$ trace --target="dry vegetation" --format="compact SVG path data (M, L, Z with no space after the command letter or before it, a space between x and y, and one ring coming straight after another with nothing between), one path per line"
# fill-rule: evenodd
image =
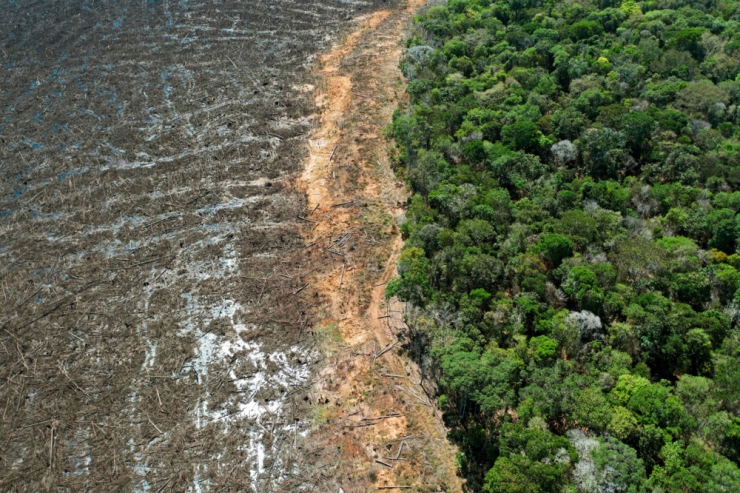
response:
M4 69L0 87L0 491L89 490L181 491L187 488L277 491L281 481L298 480L304 437L317 413L306 395L322 356L310 331L320 299L313 283L316 268L334 254L306 258L301 230L313 225L297 218L306 214L304 195L290 186L302 168L307 136L313 126L314 103L304 85L312 81L313 54L325 48L334 35L351 28L350 17L376 9L372 2L102 2L1 3L0 55ZM376 237L379 226L371 220L357 229L353 240Z

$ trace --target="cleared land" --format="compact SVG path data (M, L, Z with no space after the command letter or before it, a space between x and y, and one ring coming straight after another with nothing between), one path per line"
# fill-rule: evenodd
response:
M308 255L316 267L315 285L322 298L315 325L326 359L307 397L314 407L313 431L306 445L306 458L311 464L292 486L298 488L310 483L318 491L342 491L349 493L396 489L423 492L463 490L454 465L455 450L446 439L446 430L434 408L435 388L405 356L409 348L404 318L405 304L385 301L385 284L395 275L397 257L402 243L398 226L403 220L408 193L391 169L383 129L404 97L405 82L398 67L404 34L412 15L424 2L415 0L391 9L384 9L363 17L357 29L320 58L321 85L315 100L320 112L319 125L311 137L309 157L302 178L313 228L307 231Z
M304 195L291 186L302 169L314 115L312 57L353 25L350 17L376 10L375 2L282 2L2 2L0 110L0 490L98 490L104 486L139 491L210 489L274 491L302 474L298 461L313 410L307 394L324 356L310 332L318 299L312 261L306 258L301 230L314 225L298 218L306 214Z

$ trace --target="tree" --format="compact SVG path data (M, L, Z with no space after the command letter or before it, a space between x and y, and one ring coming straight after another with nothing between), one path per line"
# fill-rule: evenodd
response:
M736 355L720 354L715 355L713 363L714 369L714 380L717 386L717 397L722 400L722 407L736 414L740 413L740 363Z
M542 364L553 360L556 354L558 345L556 341L546 336L538 336L530 339L529 346L532 351L532 356L535 361Z
M501 133L503 143L514 150L519 150L535 154L539 153L540 147L540 139L542 135L535 123L529 120L521 120L503 127Z
M564 259L573 256L573 243L565 236L558 234L547 234L540 240L536 246L536 251L544 256L552 268L558 268Z
M554 112L551 119L555 130L555 134L562 139L574 140L578 138L588 123L586 116L575 107L569 106L568 107Z
M449 63L450 67L462 73L465 77L469 77L475 71L475 67L472 61L466 56L456 57L451 59Z
M645 150L648 139L655 128L655 120L647 114L635 112L627 113L623 118L623 131L625 138L626 144L635 156L641 156Z
M707 228L711 235L708 245L728 253L732 253L734 249L736 233L736 227L735 212L730 209L712 210L706 217L706 222Z
M646 425L653 425L670 431L674 436L678 436L685 432L690 431L695 425L695 421L691 418L668 386L659 383L645 386L636 391L630 398L626 407L635 414L641 424Z
M697 114L700 113L706 113L711 105L720 102L726 104L728 103L728 94L721 88L716 86L708 81L689 84L677 93L677 103L678 107L688 112Z
M560 165L564 165L568 163L576 161L578 157L578 148L568 140L562 140L551 146L550 152L556 162Z
M575 425L582 426L595 431L605 431L612 420L613 412L600 388L592 386L579 392L575 400L575 406L571 415Z
M710 478L705 488L706 493L723 493L733 491L740 491L740 470L737 465L724 458L718 458L716 463L711 466Z
M633 414L629 410L622 406L614 406L612 416L607 428L608 432L618 439L624 441L634 441L639 435L640 431L640 427L639 423Z
M635 358L639 357L640 353L640 344L639 337L635 328L631 324L620 322L615 322L608 328L609 342L613 348L623 351ZM618 298L612 294L611 300ZM607 304L611 305L610 300L607 300ZM620 303L623 307L625 303Z
M593 461L595 466L597 483L599 487L597 491L605 491L617 493L639 493L643 491L646 480L646 473L643 461L638 458L636 450L621 442L612 438L607 438L592 453Z
M702 272L688 272L675 275L671 289L675 296L678 300L690 304L700 310L710 299L710 281L706 274Z
M678 92L682 89L687 86L687 83L674 77L667 80L648 83L646 88L645 95L650 101L657 105L665 105L674 101Z
M568 237L573 243L575 249L582 251L591 243L595 241L597 237L599 225L597 221L582 210L578 209L573 209L567 211L562 214L559 220L554 223L552 228L554 232Z
M587 129L581 139L581 149L583 156L584 163L588 166L588 171L591 176L595 178L616 178L624 168L626 154L625 153L625 147L626 141L623 133L609 128L597 129Z
M494 175L499 181L501 185L518 190L526 189L528 183L537 179L544 175L547 170L546 164L541 162L538 156L519 151L501 156L489 161Z
M469 219L461 221L456 230L461 234L471 239L473 243L477 245L483 243L492 239L495 233L495 230L488 221L480 219Z
M577 454L568 440L536 427L528 429L519 424L506 423L502 426L500 444L500 454L493 467L485 476L483 491L487 493L554 493L560 491L561 486L567 482L568 474L577 458Z
M629 374L619 375L619 377L616 384L609 394L609 396L612 402L620 406L626 406L632 396L640 390L650 385L650 381L643 377Z
M441 367L445 385L450 389L447 395L456 395L462 400L470 400L480 406L480 410L490 416L494 415L499 411L514 407L515 401L515 393L520 369L519 364L516 360L487 352L481 355L476 352L459 350L454 346L441 360Z
M676 394L679 398L686 409L695 419L705 419L715 410L718 403L714 400L713 395L715 385L711 379L699 376L685 375L677 382L676 389Z
M422 249L418 248L408 248L401 253L398 262L398 272L400 277L393 279L388 285L386 291L386 297L396 296L405 301L413 301L421 304L432 294L429 278L430 264Z
M571 27L571 35L575 41L587 39L593 36L597 36L603 33L604 29L599 23L592 21L581 21L573 24Z
M603 292L599 286L596 276L589 268L581 266L577 266L570 271L562 286L563 291L577 301L581 308L590 312L600 312L602 308L604 297Z
M466 43L463 41L458 39L454 39L445 43L443 50L444 53L447 58L450 59L454 57L458 57L465 56L468 48Z
M602 338L603 327L600 318L596 315L588 311L584 310L580 312L571 312L565 320L565 324L574 328L575 330L574 334L577 335L577 343L579 346L583 344L594 340L598 340Z
M668 130L673 132L678 135L681 135L687 128L689 121L687 116L682 112L671 110L665 110L657 113L657 122L661 129Z
M636 236L619 244L617 248L617 254L614 259L614 265L617 269L618 274L620 278L633 284L638 286L647 281L665 268L667 254L664 251L654 248L653 243L641 237Z
M685 338L686 354L687 363L684 370L695 375L712 375L712 366L711 362L712 354L712 344L710 338L703 329L696 328L688 331Z
M703 30L699 28L687 28L679 31L674 34L667 44L668 47L677 49L677 50L690 52L695 59L701 62L704 57L704 49L701 43Z

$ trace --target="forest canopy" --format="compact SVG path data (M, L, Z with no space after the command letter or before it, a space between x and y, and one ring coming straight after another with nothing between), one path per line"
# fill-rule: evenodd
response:
M451 0L434 3L416 18L401 67L408 80L408 103L395 113L388 132L396 144L393 160L414 191L402 230L406 243L387 294L409 302L410 349L439 389L439 405L459 449L458 466L475 492L740 492L740 216L740 3L734 1L496 0Z

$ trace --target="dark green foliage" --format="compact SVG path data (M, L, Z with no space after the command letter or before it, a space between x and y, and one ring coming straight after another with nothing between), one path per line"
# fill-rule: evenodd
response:
M528 120L521 120L513 124L504 126L501 132L501 139L503 143L514 150L519 150L529 152L535 154L539 152L540 146L540 138L542 134L534 123Z
M577 458L577 454L568 440L541 429L533 428L528 429L519 425L505 424L501 430L500 447L500 455L493 467L486 476L483 491L487 493L553 493L558 492Z
M665 105L674 101L679 90L683 89L688 84L675 78L670 78L670 79L647 84L647 87L645 91L645 97L651 102L656 105Z
M594 36L600 35L604 30L599 23L592 21L580 21L571 25L570 34L573 39L577 41L582 40L586 40Z
M535 492L563 491L666 492L740 492L740 316L740 218L740 49L739 4L680 0L545 2L522 0L452 0L421 13L402 68L409 79L409 104L395 113L389 129L397 148L395 163L414 191L402 231L407 242L398 262L399 277L388 284L387 292L415 305L407 319L422 359L437 382L444 418L460 450L459 465L472 491Z
M537 251L545 256L552 267L559 267L563 260L568 257L572 256L573 252L573 243L568 237L557 234L546 234L537 245Z
M623 132L628 146L636 158L641 157L643 152L646 148L650 137L655 127L655 120L647 114L643 113L632 112L627 114L623 118Z

